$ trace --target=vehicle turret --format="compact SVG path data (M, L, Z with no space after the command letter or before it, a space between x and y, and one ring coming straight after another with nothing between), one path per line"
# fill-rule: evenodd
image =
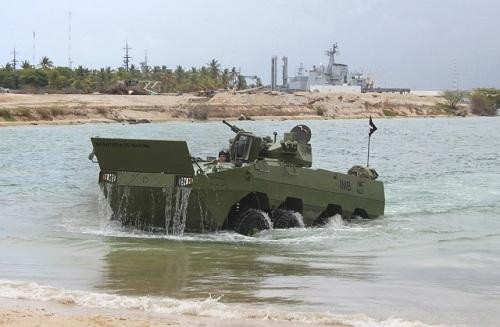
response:
M299 167L311 167L312 163L312 149L309 143L311 136L311 130L305 125L298 125L289 132L284 134L283 138L279 143L273 142L272 138L268 136L262 137L257 136L250 132L247 132L223 120L223 123L230 127L232 131L237 134L230 142L230 159L238 165L247 162L251 162L268 158L273 159L277 159L287 164Z

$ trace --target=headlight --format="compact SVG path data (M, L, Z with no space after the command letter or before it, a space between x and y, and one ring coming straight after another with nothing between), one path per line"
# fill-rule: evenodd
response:
M184 187L192 185L193 181L193 178L191 177L177 177L177 181L176 186L180 187Z
M117 179L117 174L113 172L112 173L108 172L101 172L100 175L100 180L101 182L116 183Z

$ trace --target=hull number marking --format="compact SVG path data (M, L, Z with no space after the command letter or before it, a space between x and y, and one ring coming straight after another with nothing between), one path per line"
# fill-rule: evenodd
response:
M340 180L340 189L346 191L351 191L351 186L350 181L346 180Z

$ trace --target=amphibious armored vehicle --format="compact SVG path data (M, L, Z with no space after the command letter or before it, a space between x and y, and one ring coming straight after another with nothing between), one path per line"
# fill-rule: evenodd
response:
M191 156L185 141L102 138L92 138L93 150L88 159L96 157L100 167L99 183L112 211L112 219L119 220L123 225L141 229L176 234L222 230L232 230L245 235L251 235L258 231L271 228L283 228L322 225L332 216L339 215L347 219L353 217L374 218L384 214L385 199L383 183L376 180L378 176L375 170L355 165L347 174L312 168L311 130L305 125L298 125L277 141L275 132L274 138L258 136L223 121L236 135L230 142L226 161L213 158L202 159Z

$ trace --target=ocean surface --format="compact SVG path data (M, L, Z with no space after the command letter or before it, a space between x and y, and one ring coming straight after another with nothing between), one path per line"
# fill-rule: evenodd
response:
M334 216L326 227L265 231L252 238L229 232L167 236L127 229L110 222L106 204L97 185L98 167L86 158L91 151L90 136L187 140L191 154L214 157L234 134L221 123L166 123L135 125L101 124L66 126L0 127L0 298L24 299L120 310L143 310L156 314L173 313L242 319L264 319L331 324L341 322L358 326L416 326L439 325L496 326L500 323L500 118L439 118L374 120L379 130L373 135L370 162L385 183L386 197L386 216L374 220L345 222ZM240 122L239 126L259 134L270 135L287 131L300 122L311 126L314 167L346 172L353 164L366 164L368 122L364 120L327 120L319 121Z

